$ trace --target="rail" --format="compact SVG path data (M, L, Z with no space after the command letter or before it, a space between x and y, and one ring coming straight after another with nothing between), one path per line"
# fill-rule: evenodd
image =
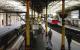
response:
M20 36L21 35L25 34L24 33L25 27L25 25L23 25L21 26L16 28L10 31L5 33L4 35L0 36L0 49L6 50L9 46L13 44ZM23 29L21 30L23 31L19 32L19 28Z
M22 44L24 40L24 38L21 34L21 36L19 36L19 38L15 41L13 45L6 50L19 50L19 49Z

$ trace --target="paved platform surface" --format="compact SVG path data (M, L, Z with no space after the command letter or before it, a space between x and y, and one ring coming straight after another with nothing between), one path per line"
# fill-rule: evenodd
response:
M36 43L36 49L34 50L45 50L44 43L41 36L43 35L38 35L38 37Z
M61 44L61 34L53 30L51 30L52 32L52 39L51 39L53 47L52 50L60 50ZM72 40L71 46L71 50L80 50L80 43L76 42L77 41ZM65 36L65 46L66 50L68 50L67 40ZM45 29L45 24L42 24L43 29ZM46 39L44 36L44 42L48 41ZM48 31L50 29L48 26ZM46 47L46 43L45 43L45 45Z
M36 37L33 42L34 44L33 43L34 48L33 46L32 50L44 50L47 49L43 46L45 46L44 42L45 43L43 40L43 36L42 33L40 34L37 33Z

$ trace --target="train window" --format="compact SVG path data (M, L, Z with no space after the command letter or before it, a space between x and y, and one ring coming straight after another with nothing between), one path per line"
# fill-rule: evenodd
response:
M79 19L79 10L74 10L76 11L71 11L71 18L75 18Z
M49 18L53 18L53 15L52 14L48 14L48 15Z

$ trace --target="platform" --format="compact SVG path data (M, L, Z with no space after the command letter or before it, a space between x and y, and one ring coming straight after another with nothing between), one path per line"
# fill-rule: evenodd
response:
M52 39L51 40L53 45L53 49L51 50L60 50L61 44L61 34L53 30L51 30L53 34L52 35ZM76 42L77 41L72 40L71 46L71 50L79 50L80 48L80 43ZM66 50L68 50L67 40L65 36L65 46ZM45 24L42 24L43 29L45 30ZM50 29L48 26L48 31ZM44 41L45 41L45 40L44 39Z

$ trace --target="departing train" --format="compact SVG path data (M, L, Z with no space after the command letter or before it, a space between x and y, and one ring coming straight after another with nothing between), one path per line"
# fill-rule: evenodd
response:
M69 20L65 19L65 25L73 26L76 27L80 27L80 19L67 19ZM56 19L48 18L48 23L52 24L57 23L61 23L61 21Z
M48 23L53 24L57 24L61 21L59 21L57 16L54 17L54 16L50 14L49 16L48 14L48 20L47 18L48 22Z
M65 19L65 25L73 26L76 27L80 27L80 10L74 10L69 12L67 17ZM52 16L48 17L48 23L52 23L50 24L54 23L51 21L59 21L57 22L62 23L61 19L59 15L55 16Z

